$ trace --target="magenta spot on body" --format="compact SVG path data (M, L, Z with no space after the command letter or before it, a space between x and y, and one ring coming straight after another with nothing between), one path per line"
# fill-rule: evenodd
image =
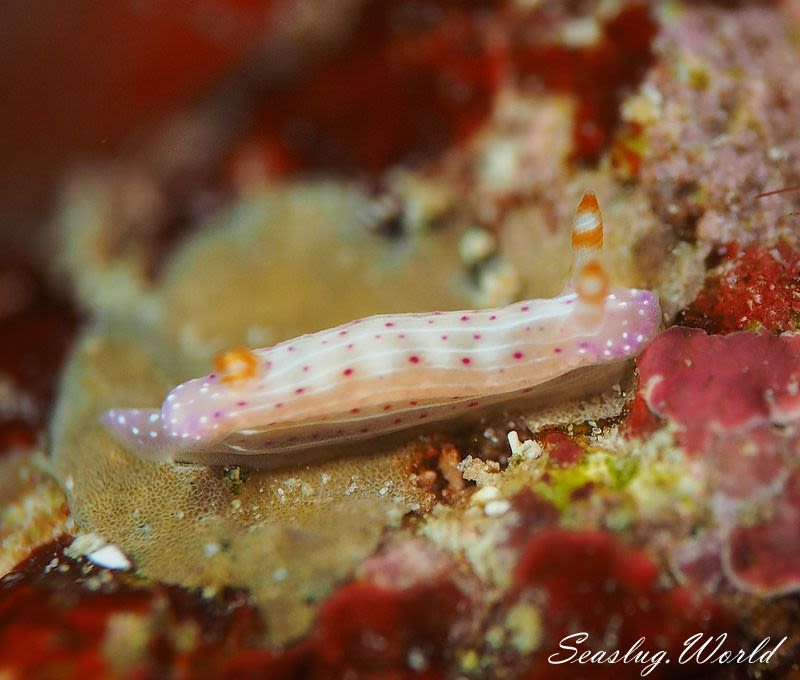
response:
M302 394L305 390L304 388L300 387L295 390L295 394Z
M470 317L467 315L462 315L460 318L461 321L468 321Z
M352 368L348 368L343 371L343 375L345 376L349 376L353 374L353 370Z
M587 349L589 346L588 342L584 342L586 341L579 343L579 348L583 349Z
M530 332L531 330L531 326L526 326L525 329L526 332Z
M281 408L285 405L281 402L279 402L275 404L274 408Z
M339 335L341 336L345 336L349 333L345 330L341 330L340 332L339 330Z
M217 376L216 375L215 373L211 373L208 377L209 380L215 380Z
M514 352L513 357L518 360L523 358L524 354L522 352L518 351L516 352Z
M215 411L212 417L215 419L220 419L222 416L223 415L221 411Z
M479 334L474 334L472 339L479 340L481 339L481 335Z
M354 343L350 343L345 347L348 349L352 349L354 347Z
M441 338L441 340L446 341L448 340L448 336L446 335L442 335Z
M461 360L462 364L467 365L471 364L471 359L468 357L463 357Z
M427 322L428 324L432 324L436 321L433 319L428 319Z
M303 366L303 372L308 372L309 368L309 366L307 365L305 366Z
M413 364L415 364L419 363L420 360L418 356L414 355L413 355L409 357L409 362Z
M495 321L497 318L497 316L493 314L494 315L490 315L489 318L490 321Z
M378 340L381 339L382 336L380 334L376 334L374 337L374 339Z
M243 407L247 405L247 402L245 401L238 401L236 406Z
M557 354L562 352L562 348L558 347L557 347L554 349L554 353L558 353Z
M360 411L360 409L358 408L353 408L349 411L354 414L361 412Z
M290 352L294 351L294 346L289 346L288 348L287 346L287 351Z
M412 406L416 406L418 403L418 401L414 400L410 401L409 400L409 405Z
M388 328L394 327L396 325L392 322L387 322L383 325Z
M525 305L520 308L521 313L522 312L526 312L530 310L530 306L526 305Z

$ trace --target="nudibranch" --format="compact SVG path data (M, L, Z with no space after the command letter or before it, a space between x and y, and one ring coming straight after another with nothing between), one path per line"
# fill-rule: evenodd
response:
M655 336L662 322L658 299L651 291L625 288L609 289L606 275L597 257L603 242L602 216L594 194L586 192L578 208L572 228L572 281L563 295L550 299L523 301L501 308L466 311L376 315L260 349L235 348L218 356L212 373L177 386L168 394L160 409L110 409L102 420L123 446L146 458L190 462L246 462L256 455L291 459L302 451L323 445L346 443L458 417L487 407L530 397L563 384L579 385L590 368L617 365L637 355Z

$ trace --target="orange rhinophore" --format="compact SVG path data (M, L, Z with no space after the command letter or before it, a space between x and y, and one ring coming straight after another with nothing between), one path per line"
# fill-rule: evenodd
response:
M217 355L214 360L214 370L220 374L220 379L226 383L233 383L252 378L256 375L258 364L258 359L255 353L248 348L242 347L237 347L222 352Z
M582 266L576 277L575 289L581 302L591 305L602 305L609 292L609 286L608 277L602 265L596 260L592 260Z
M572 237L573 261L572 265L573 279L577 279L582 269L588 262L593 261L603 246L603 221L597 199L592 191L585 192L576 212L572 228Z

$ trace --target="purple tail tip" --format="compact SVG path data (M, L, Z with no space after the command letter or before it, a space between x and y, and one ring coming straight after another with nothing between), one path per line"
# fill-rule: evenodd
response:
M119 443L126 449L144 458L160 460L166 460L170 459L174 446L163 430L160 411L156 409L112 409L103 414L101 421Z

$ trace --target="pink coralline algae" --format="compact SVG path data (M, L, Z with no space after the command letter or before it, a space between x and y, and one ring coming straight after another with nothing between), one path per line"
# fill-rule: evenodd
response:
M167 676L201 678L271 678L279 680L302 677L317 680L346 677L439 679L453 662L448 644L459 622L470 615L469 600L452 582L440 576L407 588L386 588L371 583L355 582L344 585L325 602L310 636L282 650L263 647L263 623L243 593L230 590L211 602L188 590L171 586L144 587L134 579L112 575L101 580L97 567L75 564L62 553L72 538L66 536L40 548L0 582L0 675L9 677L74 679L89 677L153 678ZM113 655L120 649L128 649L125 636L143 636L141 648L126 651L120 659ZM191 642L178 643L175 630L192 629Z
M638 360L640 393L650 410L657 415L667 418L678 426L678 440L690 451L702 451L717 434L743 433L769 423L788 423L800 417L800 335L775 336L765 333L738 332L725 336L709 336L703 330L675 327L661 334L645 351Z
M559 513L555 506L529 489L524 489L512 498L511 502L516 520L509 530L507 541L509 545L517 552L521 552L527 546L530 539L544 529L555 526L559 518Z
M682 324L699 327L716 334L757 327L776 332L796 330L800 319L800 253L784 240L772 246L752 245L742 250L736 243L727 244L722 251L722 262L708 277L702 290L688 308L681 313L679 319Z
M797 473L797 452L800 447L800 439L792 428L775 428L770 425L763 425L745 433L720 435L704 449L700 458L706 485L704 497L708 502L711 522L704 530L680 540L671 557L672 564L686 581L712 592L727 582L742 590L759 595L775 595L800 588L800 542L792 539L787 532L793 531L796 518L797 495L793 478Z
M466 616L468 609L466 598L449 582L424 584L400 591L386 589L363 583L354 583L344 587L326 602L317 625L319 640L315 657L315 677L406 677L410 675L431 680L442 677L446 665L447 645L456 619Z
M800 591L800 536L796 530L800 519L800 470L797 466L797 452L800 442L797 435L763 427L745 435L723 438L704 454L704 461L709 474L709 496L714 522L706 531L682 541L673 554L673 563L684 579L709 591L716 591L726 582L738 589L761 597L774 597Z
M649 411L674 423L678 427L677 439L693 456L700 456L705 470L713 522L705 533L684 541L675 549L674 562L686 580L714 591L724 578L738 589L762 596L775 596L800 590L800 540L796 534L800 516L800 472L797 455L800 440L792 425L800 419L800 335L738 332L723 336L709 336L703 330L675 327L661 334L639 358L641 401ZM637 422L648 424L641 416Z
M800 524L800 471L795 470L788 479L767 520L753 525L736 527L729 535L722 556L726 575L741 589L764 596L775 596L800 590L800 534L797 529Z
M653 93L658 105L654 122L645 125L641 142L645 149L639 176L650 197L652 207L681 237L711 244L737 241L743 244L774 242L782 236L794 238L797 218L787 215L796 209L800 194L790 193L755 199L759 192L797 183L800 171L800 140L796 133L800 104L800 80L792 21L775 9L780 3L738 3L737 12L721 6L731 3L687 3L673 20L663 22L655 47L657 63L648 73L643 88Z
M402 590L433 581L444 578L456 568L452 556L436 547L432 542L418 538L390 541L380 553L366 559L357 569L357 575L360 580L368 582L375 586L395 590Z
M541 442L544 446L548 454L550 460L556 465L560 467L567 467L579 461L582 455L582 449L572 439L562 432L555 431L547 433L543 436Z
M667 650L667 656L677 657L685 639L696 633L718 634L728 627L727 614L709 598L703 597L686 587L668 588L660 584L658 568L646 553L621 545L610 534L598 531L578 531L553 528L541 531L529 541L516 568L511 595L515 601L522 599L544 603L540 618L546 623L544 637L526 679L543 678L576 677L576 667L570 664L554 665L547 663L547 657L557 651L559 642L565 636L581 630L589 635L581 650L598 651L608 646L608 640L613 639L610 649L628 650L641 636L647 640L652 655L659 649ZM590 677L618 677L620 669L608 665L604 671L599 667L588 669L596 672ZM664 669L659 667L651 677L658 677Z

